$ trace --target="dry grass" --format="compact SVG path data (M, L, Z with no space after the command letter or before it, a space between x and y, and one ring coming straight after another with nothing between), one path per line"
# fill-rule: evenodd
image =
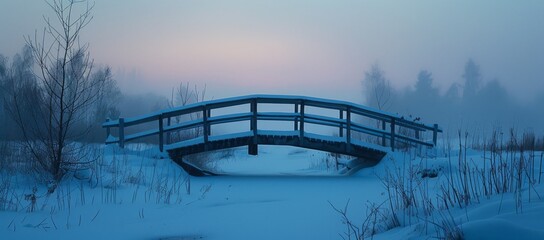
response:
M540 195L535 189L535 185L540 183L542 179L542 168L544 152L538 152L542 147L542 140L538 139L532 131L519 134L513 129L506 133L496 130L492 134L490 138L484 141L483 138L471 136L468 132L458 131L458 142L446 141L446 150L448 163L447 167L436 169L430 169L417 164L413 164L416 160L417 150L406 150L400 167L395 162L390 169L386 169L385 175L381 177L388 199L385 204L373 204L369 206L378 206L376 210L368 212L363 220L363 224L358 226L347 217L347 208L341 209L333 207L335 211L341 214L343 223L349 228L342 236L346 238L362 239L373 235L375 231L365 230L368 219L385 210L391 214L378 214L388 218L382 222L398 223L390 226L407 226L415 224L423 224L425 233L433 228L437 239L463 239L463 233L451 213L452 209L462 209L490 198L494 195L513 194L515 198L517 212L523 212L523 203L534 198L540 199ZM470 146L481 146L482 158L474 159L469 157ZM439 179L434 191L429 190L430 175ZM458 152L452 156L453 144L457 144ZM427 162L432 161L423 155L421 161Z

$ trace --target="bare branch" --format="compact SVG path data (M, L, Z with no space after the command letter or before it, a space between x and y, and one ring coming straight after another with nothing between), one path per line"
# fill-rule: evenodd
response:
M32 119L24 120L25 116L21 111L21 105L17 103L14 110L21 112L13 111L13 115L18 119L30 149L43 167L49 171L55 180L59 181L64 173L63 166L74 164L71 150L66 148L73 139L72 136L83 136L88 127L82 127L84 116L88 110L98 99L103 86L103 79L91 79L94 63L88 52L88 44L81 44L80 37L83 30L93 19L92 12L94 4L89 5L86 0L79 1L71 0L54 0L45 2L54 13L53 19L43 16L45 26L41 36L36 32L33 38L26 35L25 39L39 68L39 74L34 74L39 81L36 85L36 90L40 99L36 107L28 109L30 115ZM27 101L15 96L12 101L19 102L32 102L38 99L31 99ZM45 153L47 157L38 156Z

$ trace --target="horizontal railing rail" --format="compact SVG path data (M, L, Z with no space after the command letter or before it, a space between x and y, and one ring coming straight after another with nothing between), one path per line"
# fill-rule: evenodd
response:
M157 135L159 136L159 147L162 152L165 144L165 137L174 132L190 129L200 128L204 143L208 142L212 126L230 123L249 121L250 129L256 137L259 127L258 121L270 121L293 122L293 129L284 129L288 131L298 131L300 137L304 137L306 124L310 124L338 128L338 137L343 138L346 143L351 144L354 133L368 135L381 138L381 146L388 146L394 151L396 147L396 142L402 142L412 145L435 146L437 142L437 134L443 131L436 124L428 125L393 114L349 102L299 96L269 95L251 95L240 97L212 100L164 110L137 117L121 118L104 122L102 127L107 129L106 145L116 143L123 147L126 142ZM292 111L288 112L258 111L263 104L272 104L291 105ZM233 107L249 105L247 111L216 115L212 117L212 111ZM140 131L126 135L126 128L151 123L156 123L152 129ZM338 112L338 117L325 116L314 112L307 113L309 107L314 109L333 110ZM422 132L432 132L432 140L422 139ZM180 118L182 116L190 116L189 120L172 123L172 119ZM113 136L111 129L118 129L117 136Z

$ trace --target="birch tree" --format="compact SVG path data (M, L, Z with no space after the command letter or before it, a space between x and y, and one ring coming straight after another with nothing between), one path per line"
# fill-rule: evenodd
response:
M28 105L23 100L29 96L19 96L25 93L14 94L11 109L12 115L23 132L26 146L39 165L49 173L54 181L60 181L68 169L81 163L81 146L72 142L84 136L88 132L88 128L75 127L85 120L86 110L95 103L106 82L106 78L93 77L93 63L88 50L89 45L81 41L80 36L86 26L91 22L93 6L86 1L68 0L53 0L46 2L52 11L52 18L44 16L45 27L41 33L36 32L33 37L27 36L25 40L31 51L34 61L37 66L35 73L37 84L36 92L32 96L39 104L28 109ZM31 111L32 121L25 121L22 116L23 111Z

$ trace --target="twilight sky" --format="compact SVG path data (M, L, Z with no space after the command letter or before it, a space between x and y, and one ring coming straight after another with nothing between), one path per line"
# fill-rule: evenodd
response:
M370 1L360 0L332 1L316 0L310 1L276 0L272 1L168 0L155 1L143 0L95 0L94 18L82 37L89 43L96 63L112 66L122 90L140 93L150 91L166 94L181 81L208 85L208 95L217 98L256 93L299 94L361 102L361 79L373 63L379 63L394 86L399 89L414 85L419 70L426 69L433 73L434 84L444 90L454 82L462 83L462 72L465 63L470 56L480 65L485 82L496 78L515 96L522 101L531 100L544 91L544 1L537 0L517 1L496 0L464 1ZM23 36L43 27L42 15L51 13L43 0L0 0L0 54L11 57L21 49L24 43Z

